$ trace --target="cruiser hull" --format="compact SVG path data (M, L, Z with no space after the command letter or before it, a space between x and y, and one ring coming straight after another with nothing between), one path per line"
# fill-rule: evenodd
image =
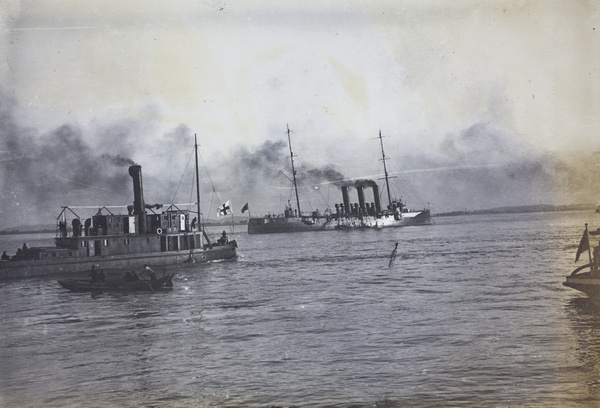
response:
M330 230L334 228L334 225L331 220L323 219L308 220L296 217L266 217L262 218L251 218L248 223L248 234L276 233L303 232L312 231L317 231Z
M401 227L423 225L431 225L432 223L429 210L425 210L423 211L402 213L402 217L396 217L393 215L383 215L378 217L370 216L363 217L363 219L354 219L350 218L339 223L338 229L359 228L376 228L374 229Z
M400 217L392 215L382 215L378 217L373 216L353 217L354 216L334 218L336 217L309 218L287 217L274 217L250 218L248 225L248 234L279 233L301 232L314 231L323 231L335 229L340 230L373 228L378 229L422 225L430 225L432 222L429 210L402 213Z

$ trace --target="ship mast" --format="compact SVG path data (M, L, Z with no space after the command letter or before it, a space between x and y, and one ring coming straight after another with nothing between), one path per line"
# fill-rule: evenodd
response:
M296 178L296 172L294 167L294 163L293 159L294 155L292 149L291 142L289 125L287 125L287 129L288 141L290 152L291 163L293 179L293 183L295 191L296 201L297 201L298 215L300 218L301 214L300 206Z
M388 203L391 205L392 202L391 197L389 184L388 177L389 179L386 164L386 159L384 151L382 139L381 130L379 132L379 136L382 154L382 158L384 169L385 182L387 191L388 199Z
M199 176L198 155L198 150L197 137L195 133L195 161L196 181L197 203L198 225L201 230L201 218L200 199L199 180Z

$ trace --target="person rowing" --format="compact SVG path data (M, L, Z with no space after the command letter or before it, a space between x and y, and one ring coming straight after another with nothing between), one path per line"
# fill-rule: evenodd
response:
M146 263L144 266L144 273L148 275L152 281L155 281L156 279L156 275L153 269L148 266Z

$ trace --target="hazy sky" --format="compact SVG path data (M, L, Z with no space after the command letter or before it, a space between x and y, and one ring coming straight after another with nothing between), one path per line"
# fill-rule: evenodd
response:
M13 225L16 216L32 222L40 218L52 222L61 204L128 204L131 181L124 166L131 162L142 164L147 201L189 201L189 192L174 194L191 154L195 133L219 201L231 199L236 209L248 202L253 213L279 212L289 197L289 182L278 170L290 176L286 129L289 124L300 173L312 168L311 193L320 193L304 206L322 209L342 200L338 190L325 182L333 172L343 178L377 178L381 175L380 147L376 137L381 129L391 170L410 183L399 193L414 207L430 205L434 212L523 204L600 201L595 152L600 150L600 42L599 2L591 1L268 1L97 1L65 0L29 1L5 0L0 3L1 34L0 87L0 190L4 205L0 212L0 228ZM210 179L203 177L203 202L214 213ZM39 218L29 214L30 207L41 213Z

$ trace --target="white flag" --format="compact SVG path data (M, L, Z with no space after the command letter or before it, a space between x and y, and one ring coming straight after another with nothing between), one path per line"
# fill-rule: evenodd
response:
M220 206L217 213L217 217L225 216L231 213L232 212L230 202L230 200L228 200L228 201Z

